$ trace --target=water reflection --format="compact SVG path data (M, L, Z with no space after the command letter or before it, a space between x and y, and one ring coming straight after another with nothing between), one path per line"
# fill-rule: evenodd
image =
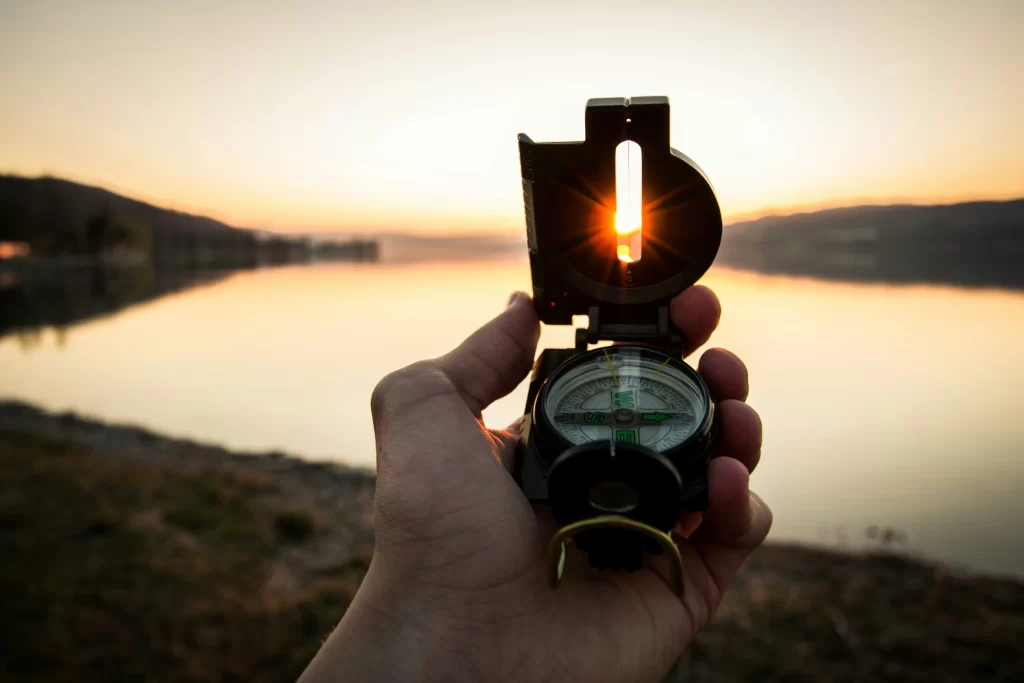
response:
M78 265L59 264L53 259L38 259L24 263L0 261L0 338L15 335L26 351L38 345L45 330L52 329L59 346L63 346L71 326L187 289L216 282L236 273L256 268L300 263L306 265L317 262L342 262L408 264L426 261L459 261L506 257L523 252L526 246L521 239L504 236L468 238L422 238L400 235L385 235L378 239L318 243L315 252L301 251L308 246L303 242L269 239L261 242L251 261L235 259L237 264L230 267L194 266L186 259L171 259L180 252L166 247L157 252L161 257L153 261L139 260L129 265L119 265L81 258ZM231 263L232 259L224 257L222 262Z
M133 305L204 284L215 282L227 276L231 272L218 270L156 269L148 264L122 268L114 268L102 266L11 270L0 272L0 337L15 335L26 350L40 344L43 329L54 328L57 341L62 347L69 326L113 313Z
M751 403L764 416L764 456L753 483L776 509L775 538L854 545L875 543L864 534L871 525L899 529L913 551L980 568L1024 574L1024 531L1015 522L1024 515L1020 387L1024 385L1024 293L928 286L859 285L766 275L715 267L703 280L721 297L725 314L712 343L738 352L751 368ZM519 257L481 261L322 265L237 273L195 291L180 291L74 327L61 349L49 333L27 354L14 338L0 341L0 396L23 399L53 410L68 410L245 449L282 449L305 455L373 465L374 451L368 396L381 375L408 363L446 351L502 308L510 290L529 287L529 263ZM486 411L489 424L507 424L523 410L524 386ZM572 330L554 327L544 329L541 345L571 346Z

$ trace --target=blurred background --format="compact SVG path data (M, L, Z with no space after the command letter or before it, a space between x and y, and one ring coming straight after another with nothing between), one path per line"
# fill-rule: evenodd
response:
M1024 631L1024 498L1024 360L1024 4L1017 2L454 2L74 2L6 0L0 6L0 395L0 438L7 474L0 499L0 542L17 561L4 570L21 636L12 636L8 666L26 676L161 679L153 661L194 680L293 678L344 609L372 546L369 504L375 458L368 395L384 373L449 349L502 308L511 290L530 289L516 133L541 141L580 140L588 97L669 95L673 145L698 162L715 186L726 224L719 259L703 280L723 301L722 323L710 344L735 351L751 370L750 403L764 419L764 458L751 483L776 511L771 547L740 582L736 599L686 667L691 680L729 680L730 629L800 621L800 656L773 663L769 640L731 673L816 679L863 675L904 679L935 664L931 680L1013 677L1024 664L1009 638ZM523 412L525 385L484 413L489 425L505 425ZM915 602L923 610L895 618L850 613L881 597L891 617ZM252 588L231 573L259 565L259 605L239 598ZM137 662L132 638L179 644ZM254 664L250 642L280 654L281 669ZM189 622L167 616L183 597L202 594ZM571 345L572 329L548 327L540 345ZM162 632L133 628L156 613ZM106 628L115 634L99 644L87 637ZM247 458L218 448L274 455Z

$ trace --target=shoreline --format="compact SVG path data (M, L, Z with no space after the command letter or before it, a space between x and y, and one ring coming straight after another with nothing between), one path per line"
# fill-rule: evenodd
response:
M18 402L0 402L0 553L15 558L0 569L0 600L11 607L0 627L0 641L11 643L3 669L57 681L109 677L155 680L173 671L196 680L279 680L296 677L347 607L368 565L373 546L373 472L334 463L309 461L281 453L241 453L210 445L164 437L136 427L108 425L67 414L55 415ZM1024 582L1012 578L984 576L888 552L850 552L770 542L753 554L731 587L715 620L702 632L678 668L692 681L763 680L1012 680L1024 677Z
M66 441L91 450L96 456L127 460L146 467L171 467L191 471L213 468L229 471L251 471L266 475L294 477L305 486L310 486L314 501L337 482L355 483L356 489L375 486L375 472L371 469L329 460L312 459L279 450L261 451L236 450L213 443L167 435L128 423L115 423L81 415L72 411L53 412L22 401L0 399L0 432L13 431L51 440ZM939 560L903 552L897 547L871 549L839 547L792 540L776 541L769 538L765 545L774 548L830 554L851 558L864 557L898 558L908 562L936 568L952 576L1024 582L1024 577L975 569L964 565L950 565ZM359 498L358 505L372 506L372 499ZM316 476L327 476L327 481L314 484ZM367 525L372 527L372 516Z
M254 500L274 510L285 511L300 509L310 515L317 531L302 548L290 548L281 560L283 566L276 571L273 590L295 590L303 581L327 569L353 561L367 565L372 551L372 500L375 475L370 470L333 463L313 461L275 451L260 453L232 451L217 445L163 436L141 427L109 424L68 413L53 414L23 402L0 401L0 436L14 433L77 449L89 457L119 461L127 466L173 471L180 474L201 475L214 472L255 482Z

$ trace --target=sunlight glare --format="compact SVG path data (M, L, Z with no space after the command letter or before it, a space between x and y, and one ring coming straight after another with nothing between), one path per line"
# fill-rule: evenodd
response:
M617 234L617 258L624 263L632 263L638 261L641 256L642 228L642 156L641 149L637 143L631 140L625 140L616 147L615 166L616 194L615 230Z

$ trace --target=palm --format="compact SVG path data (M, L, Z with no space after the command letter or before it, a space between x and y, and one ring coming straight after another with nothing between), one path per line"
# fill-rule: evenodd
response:
M531 507L499 461L508 439L483 427L450 382L440 379L433 398L402 407L404 423L419 432L425 444L458 442L455 450L422 454L415 491L404 488L400 497L391 498L386 487L378 494L377 515L390 523L404 518L417 529L416 535L433 540L428 553L405 532L378 527L378 552L395 564L420 567L415 579L419 590L446 594L450 619L487 619L474 608L474 596L485 590L498 598L488 601L494 619L502 618L513 628L509 640L524 653L538 652L554 642L564 642L564 656L578 676L580 662L593 669L592 676L583 675L580 680L594 680L627 663L622 680L636 680L641 671L660 668L666 655L688 640L694 626L685 608L655 573L648 570L626 575L614 575L598 581L577 580L584 569L572 558L567 565L568 576L563 588L553 593L545 581L544 551L554 525ZM708 614L706 597L691 591L687 601L696 614ZM496 456L490 460L466 456L489 450ZM615 615L618 628L608 629L607 615ZM628 661L619 657L622 652L634 653Z
M589 572L576 553L569 553L563 587L554 592L547 586L544 552L555 527L542 508L535 512L509 475L515 440L513 433L486 429L478 416L487 403L515 387L526 374L534 353L536 320L527 306L509 310L446 357L413 366L386 379L375 392L374 409L379 451L375 564L403 577L411 591L433 606L444 605L435 618L480 627L501 624L500 652L519 651L524 660L557 644L567 677L582 680L657 680L716 609L722 590L753 542L759 542L768 528L755 530L749 539L751 517L744 478L757 455L735 455L744 463L728 458L713 463L712 506L717 502L744 508L711 518L689 543L683 543L686 597L679 600L654 568L631 573ZM741 396L727 396L721 381L712 374L705 378L719 401L745 398L745 375ZM710 335L710 329L690 335L694 338ZM546 662L544 674L557 676ZM739 540L738 551L727 544Z

